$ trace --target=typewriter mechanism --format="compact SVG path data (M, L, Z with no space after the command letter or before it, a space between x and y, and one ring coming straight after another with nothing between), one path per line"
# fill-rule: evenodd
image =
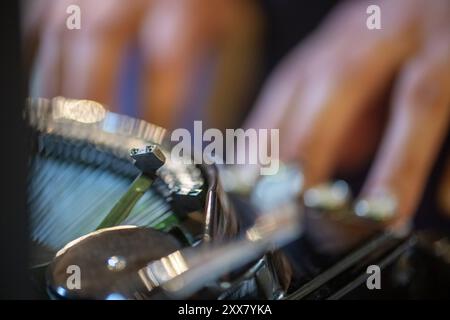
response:
M170 156L170 146L164 129L140 120L106 111L102 105L92 101L57 98L51 99L29 99L26 116L32 129L33 155L30 166L28 202L31 219L32 243L32 278L36 292L42 299L320 299L449 297L450 291L450 240L447 235L434 232L409 230L401 233L382 229L377 221L351 213L351 193L345 182L339 181L302 191L301 170L284 164L277 175L259 179L247 195L232 187L233 173L230 169L215 165L198 165L175 161ZM368 267L374 265L381 269L383 290L367 289ZM342 232L351 235L338 243L333 242L334 235L327 232L324 221L343 224ZM322 247L316 246L315 236L308 232L319 223L322 227ZM362 225L365 232L360 234L357 227Z

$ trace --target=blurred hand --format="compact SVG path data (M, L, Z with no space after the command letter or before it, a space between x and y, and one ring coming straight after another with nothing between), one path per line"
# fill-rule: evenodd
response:
M26 51L35 51L35 94L45 97L61 95L71 98L92 99L109 105L114 111L117 107L116 96L119 71L128 43L136 42L143 56L142 75L142 118L168 128L176 127L189 100L195 91L194 75L200 64L212 56L217 60L213 86L209 86L212 93L209 102L212 106L206 114L209 125L219 127L231 126L234 114L239 106L239 100L248 88L255 65L255 57L261 25L261 18L255 1L223 0L208 0L207 6L203 0L107 0L103 1L81 0L33 0L27 2L24 11L24 28ZM67 10L68 5L78 5L81 10L81 30L66 29Z
M450 117L450 3L446 1L399 0L395 1L355 1L343 4L332 13L321 27L284 59L267 82L254 111L246 122L246 127L257 128L280 128L280 149L282 160L299 162L304 170L306 187L329 180L337 171L344 172L359 168L377 154L360 196L366 199L384 192L397 198L397 216L390 223L399 226L409 221L419 201L429 173L448 128ZM366 26L366 8L371 4L378 4L381 9L381 30L369 30ZM388 106L391 110L387 121L385 115ZM382 100L390 94L389 102ZM376 151L380 138L382 144Z

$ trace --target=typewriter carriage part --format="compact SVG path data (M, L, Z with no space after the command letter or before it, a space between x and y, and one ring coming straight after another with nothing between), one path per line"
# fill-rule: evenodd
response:
M233 205L222 188L217 169L212 165L197 166L174 163L168 155L169 146L164 137L165 133L163 129L145 122L105 111L101 105L93 102L67 99L60 97L52 99L29 99L26 116L32 128L35 148L30 179L29 202L32 214L33 240L39 248L54 251L70 243L59 251L58 259L68 252L79 253L78 247L86 246L87 259L81 262L88 270L87 261L93 264L93 271L98 263L107 268L106 261L98 262L96 258L103 259L98 253L116 247L128 247L118 240L116 244L114 239L124 233L128 234L130 243L136 246L135 250L146 251L134 238L154 239L171 237L180 247L208 243L222 243L239 238L242 227ZM250 294L256 297L270 299L281 296L277 273L289 274L279 269L275 270L273 265L287 265L273 261L281 259L279 254L263 253L253 261L223 277L209 293L210 297L226 297L230 292L243 296ZM166 158L166 162L158 171L153 184L122 224L139 226L135 228L116 227L119 229L94 231L96 226L103 226L101 222L130 182L140 171L129 162L129 149L139 169L145 164L140 157L143 153L154 150L146 149L148 145L159 145ZM99 279L94 276L85 289L72 296L62 282L61 263L55 271L55 264L51 264L48 275L51 297L66 298L106 298L102 291L92 283ZM147 247L150 252L137 254L129 248L123 254L108 254L116 264L127 264L126 270L134 270L143 266L135 261L143 261L142 256L158 258L149 253L156 249L154 244ZM245 280L259 284L252 287L254 292L245 292L241 285ZM35 266L45 266L47 262L39 250L33 254L41 259L35 260ZM109 189L115 189L110 184L116 182L123 186L112 195ZM69 190L78 182L84 184L82 189ZM162 249L154 251L160 253L160 258L171 253ZM84 208L83 203L90 203L92 208ZM123 259L126 252L130 252L130 257ZM135 298L149 298L138 294ZM102 188L95 187L104 181ZM99 290L98 294L88 289ZM88 271L87 277L94 275Z
M117 231L130 234L135 239L128 243L141 248L145 241L135 241L141 237L149 239L165 238L169 247L166 252L155 252L154 261L171 254L177 248L189 246L197 247L201 243L224 243L240 237L249 224L236 210L236 200L225 193L216 166L189 166L168 162L160 169L154 183L118 229L98 234L91 234L139 172L129 161L128 152L132 147L142 148L149 144L158 144L166 155L169 149L163 129L135 119L107 112L99 104L61 98L30 100L26 115L34 131L35 151L31 166L29 201L32 217L33 240L39 249L32 253L38 257L32 269L39 275L47 269L48 253L54 252L73 240L86 234L89 241L98 237L107 239ZM238 299L243 298L266 299L336 299L358 297L373 298L373 294L367 292L364 285L367 275L364 268L371 264L378 264L389 276L385 296L394 293L404 297L417 297L438 292L449 297L439 280L431 287L425 279L426 270L439 270L441 280L449 279L448 238L422 232L400 235L380 232L375 226L373 236L368 236L368 241L350 243L351 249L336 256L325 257L310 245L308 237L302 236L295 244L300 258L290 256L289 250L268 251L253 262L235 271L197 292L190 298ZM140 250L138 255L130 260L124 258L125 253L136 253L127 249L124 254L108 253L101 261L102 270L118 275L128 266L135 265L134 269L140 269L152 251ZM158 289L148 294L136 273L130 273L131 277L116 284L127 298L139 299L158 298L170 298ZM321 207L324 203L314 204L309 202L304 222L308 224L336 210ZM55 283L50 286L49 293L52 298L80 298L71 295ZM109 296L100 289L94 289L92 298L121 298L113 295ZM411 273L415 275L415 286L410 284ZM38 286L44 287L42 277L38 277ZM250 213L252 207L244 207L243 212ZM301 180L296 179L295 190ZM340 212L332 218L340 219ZM331 201L326 205L337 205ZM250 221L256 218L251 214ZM127 241L122 244L126 249ZM123 225L135 225L131 228Z

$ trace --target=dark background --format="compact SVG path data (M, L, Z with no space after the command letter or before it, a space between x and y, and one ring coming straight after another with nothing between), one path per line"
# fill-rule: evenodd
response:
M28 152L27 131L22 116L24 101L24 94L23 79L20 68L20 46L19 1L7 0L0 3L1 55L0 59L2 68L0 73L1 109L1 153L0 226L0 298L29 298L30 294L27 270L28 241L26 206L26 175Z

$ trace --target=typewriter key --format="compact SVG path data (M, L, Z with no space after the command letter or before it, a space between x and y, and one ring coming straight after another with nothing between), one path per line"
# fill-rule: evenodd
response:
M135 165L142 173L137 177L128 190L111 210L97 228L97 230L118 225L126 219L135 205L142 196L150 187L155 179L157 170L163 166L165 162L165 158L161 150L155 145L150 145L142 149L132 149L130 153Z

